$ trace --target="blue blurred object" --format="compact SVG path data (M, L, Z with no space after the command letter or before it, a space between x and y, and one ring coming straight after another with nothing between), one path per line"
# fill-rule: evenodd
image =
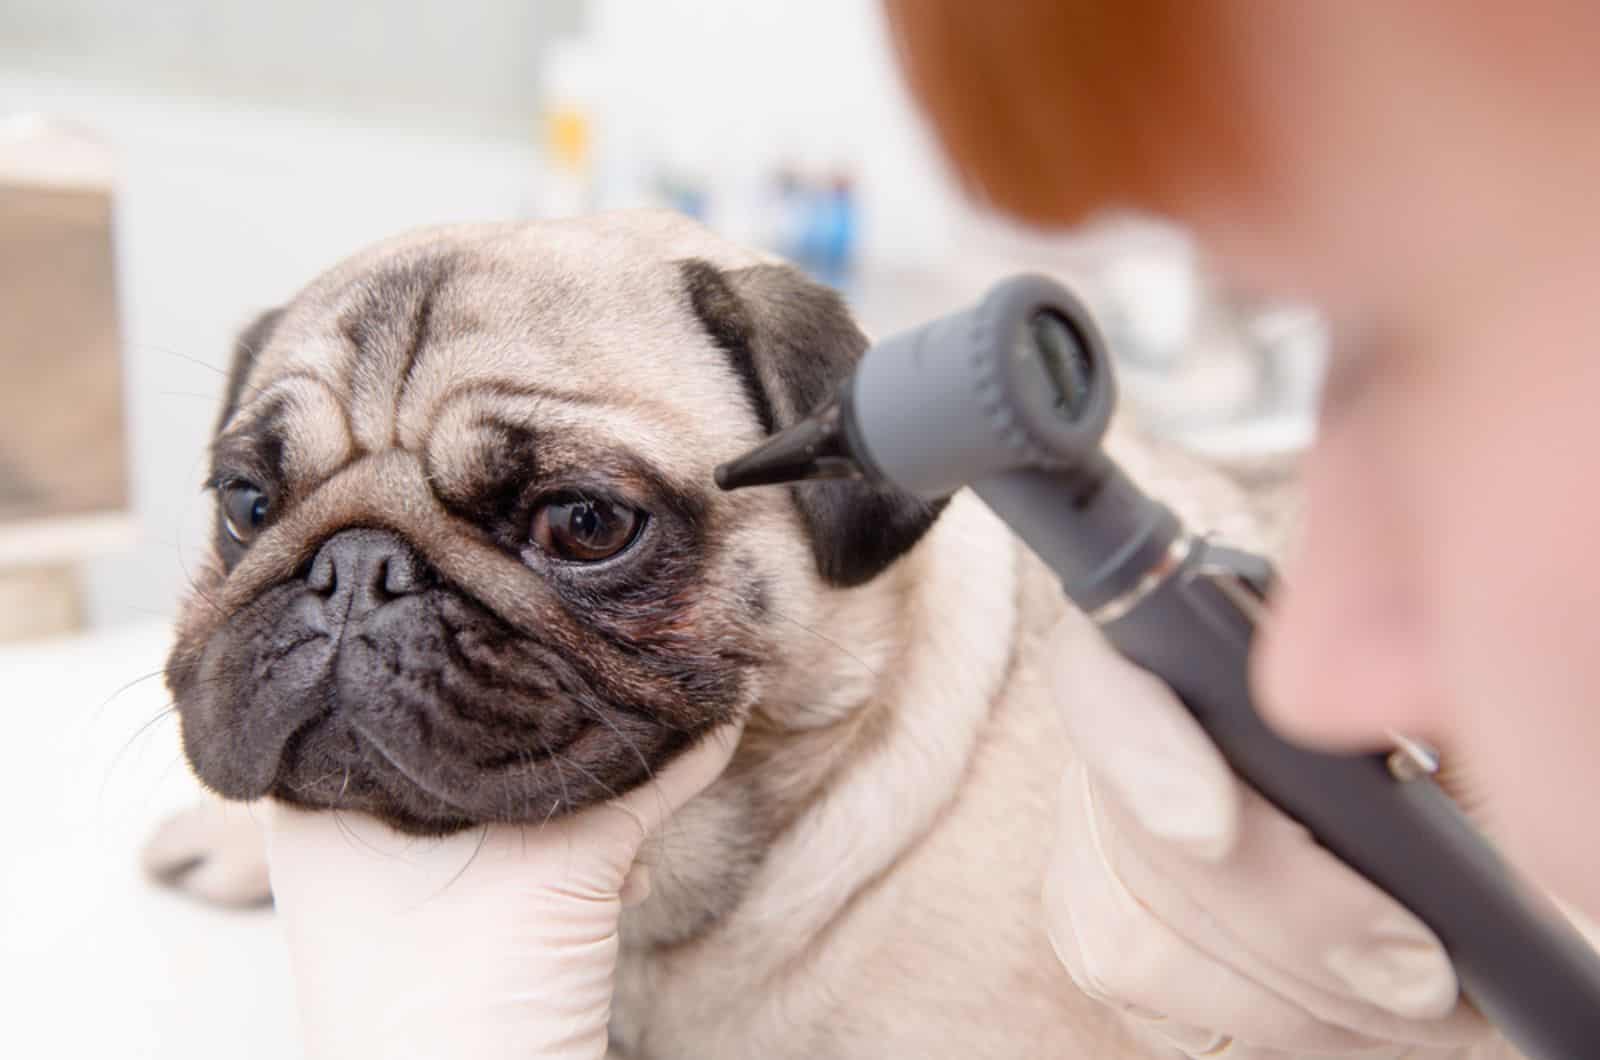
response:
M696 180L668 172L663 172L657 176L657 193L668 207L698 221L705 222L709 211L709 194L704 185Z
M817 195L811 219L810 243L807 266L817 279L842 290L848 286L851 276L856 236L855 200L852 185L847 179L838 178L826 190Z
M843 291L848 289L853 275L858 237L857 205L853 182L846 176L836 176L825 182L807 179L790 166L778 170L773 179L772 207L774 214L769 225L771 248L819 281Z

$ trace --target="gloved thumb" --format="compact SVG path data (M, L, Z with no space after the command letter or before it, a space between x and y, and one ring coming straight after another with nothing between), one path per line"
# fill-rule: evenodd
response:
M1158 678L1122 657L1085 615L1074 611L1064 616L1049 635L1044 656L1048 683L1072 746L1094 782L1109 790L1146 830L1196 856L1217 861L1233 849L1237 839L1241 809L1239 786L1221 753L1170 688Z

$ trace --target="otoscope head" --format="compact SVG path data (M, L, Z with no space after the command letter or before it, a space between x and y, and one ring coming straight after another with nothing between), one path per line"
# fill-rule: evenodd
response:
M1114 378L1105 348L1085 306L1065 288L1043 276L1021 275L1000 283L974 308L889 337L870 348L835 400L743 456L716 469L721 488L863 474L932 500L990 475L1021 468L1092 469L1101 466L1100 444L1115 402Z

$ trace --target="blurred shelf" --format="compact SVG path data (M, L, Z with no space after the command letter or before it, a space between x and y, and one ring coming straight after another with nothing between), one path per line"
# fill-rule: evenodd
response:
M72 562L131 549L138 539L137 519L130 513L106 513L0 524L0 571L11 568Z

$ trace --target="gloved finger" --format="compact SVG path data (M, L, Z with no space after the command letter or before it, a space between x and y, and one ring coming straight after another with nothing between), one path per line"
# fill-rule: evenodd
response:
M706 788L725 770L738 745L745 721L741 719L720 727L706 734L646 782L624 796L617 806L635 814L647 834L654 831L664 819Z
M1309 1060L1305 1050L1288 1050L1254 1044L1234 1037L1168 1020L1143 1021L1146 1028L1185 1056L1198 1060ZM1422 1060L1426 1054L1418 1052L1417 1047L1407 1042L1351 1054L1353 1060Z
M1246 791L1239 843L1224 863L1201 862L1158 843L1109 843L1113 871L1202 949L1230 953L1242 971L1267 980L1326 1019L1368 1029L1377 1036L1452 1043L1483 1033L1482 1020L1460 1003L1457 979L1440 942L1417 918L1313 842L1302 829L1253 792ZM1109 828L1130 836L1138 826L1109 793L1097 805Z
M1199 857L1220 858L1232 848L1238 832L1239 785L1218 749L1165 683L1122 658L1085 616L1071 611L1051 631L1042 657L1048 660L1046 679L1073 748L1102 784L1109 786L1149 832Z
M1183 908L1165 910L1169 923L1179 924L1203 951L1231 954L1245 973L1288 990L1292 997L1341 1023L1400 1025L1401 1021L1438 1020L1457 1007L1457 981L1440 944L1416 918L1313 842L1303 829L1235 779L1215 746L1166 684L1118 656L1086 619L1076 615L1052 632L1054 650L1073 664L1052 667L1049 679L1076 749L1106 794L1105 803L1122 809L1138 827L1121 827L1129 842L1110 848L1126 856L1136 849L1164 880L1183 881L1182 887L1130 879L1134 891L1170 892ZM1470 1028L1439 1027L1440 1034L1453 1037ZM1140 865L1117 865L1117 871L1137 875ZM1138 828L1159 840L1140 842Z
M1255 1045L1227 1035L1165 1019L1143 1020L1144 1027L1184 1056L1198 1060L1306 1060L1306 1053ZM1396 1049L1385 1049L1374 1052L1362 1051L1359 1055L1360 1060L1395 1060L1412 1047L1402 1045Z
M643 842L658 830L664 821L721 775L736 750L743 727L743 720L720 727L705 735L644 783L617 800L584 809L574 815L551 822L574 846L583 849L592 868L585 890L592 893L618 893L637 859Z
M1235 850L1222 862L1203 861L1162 843L1141 839L1140 825L1112 794L1095 789L1083 796L1096 823L1107 870L1138 898L1152 917L1160 919L1200 951L1223 957L1232 967L1325 1022L1357 1029L1374 1040L1446 1045L1475 1041L1489 1032L1477 1012L1461 1003L1455 973L1439 941L1418 919L1314 843L1304 831L1253 792L1244 792L1242 824Z
M1329 1054L1310 1054L1300 1049L1283 1049L1260 1045L1199 1027L1193 1027L1165 1019L1151 1018L1138 1021L1141 1027L1161 1042L1169 1044L1183 1055L1198 1060L1313 1060L1317 1057L1327 1058ZM1491 1038L1475 1046L1422 1046L1402 1042L1350 1054L1350 1060L1517 1060L1520 1055L1501 1038Z
M1057 847L1048 873L1044 901L1048 934L1070 976L1085 993L1122 1010L1190 1026L1226 1028L1233 1035L1270 1046L1336 1055L1378 1047L1382 1043L1318 1019L1301 1006L1191 943L1161 919L1111 871L1092 806L1088 774L1075 762L1064 777L1062 817Z

